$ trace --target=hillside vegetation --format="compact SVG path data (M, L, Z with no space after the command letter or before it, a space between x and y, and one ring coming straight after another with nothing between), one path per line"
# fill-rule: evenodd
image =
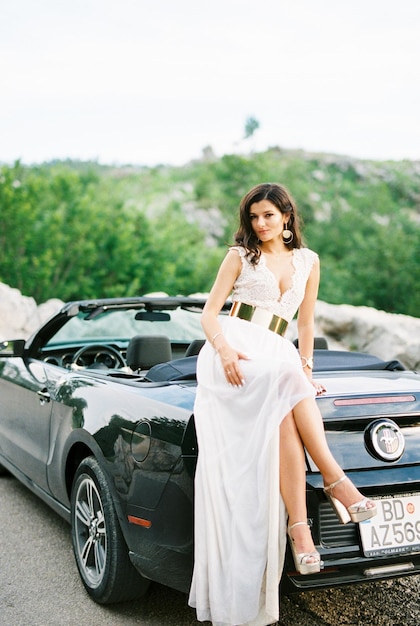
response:
M180 167L110 167L95 163L61 162L25 167L18 163L0 168L0 280L41 302L53 297L65 300L84 298L140 295L152 291L164 291L171 295L207 292L236 229L239 199L253 185L267 180L285 184L296 199L303 219L306 244L320 253L322 272L320 299L335 304L344 303L370 306L391 312L420 316L420 162L377 162L274 148L264 152L247 155L230 154L216 159L209 148L203 152L203 158Z

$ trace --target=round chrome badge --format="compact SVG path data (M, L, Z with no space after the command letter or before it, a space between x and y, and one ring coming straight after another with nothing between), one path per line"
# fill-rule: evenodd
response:
M405 442L404 437L400 429L396 423L389 419L383 419L372 422L367 428L365 432L365 441L370 452L378 459L392 462L398 460L403 454L405 447Z

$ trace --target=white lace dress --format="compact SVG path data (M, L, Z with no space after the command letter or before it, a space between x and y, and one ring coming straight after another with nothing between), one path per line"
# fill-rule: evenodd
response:
M286 541L286 513L279 491L279 426L284 416L302 399L316 393L303 372L298 352L290 341L253 323L234 317L227 317L223 323L223 333L230 344L250 357L240 362L246 381L243 387L235 388L228 384L218 355L208 341L200 352L197 365L198 388L194 410L199 452L195 481L195 563L189 602L196 609L198 621L210 621L216 626L263 626L277 622L279 614L279 596L278 587L282 571ZM242 259L242 270L235 284L231 299L267 309L288 321L292 320L303 298L307 280L317 255L307 248L293 249L294 273L291 288L281 295L275 276L266 265L263 255L255 267L248 262L243 248L235 247Z

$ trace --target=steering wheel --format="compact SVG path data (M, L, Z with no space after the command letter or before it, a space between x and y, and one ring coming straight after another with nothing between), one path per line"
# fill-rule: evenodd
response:
M96 362L97 357L101 354L105 354L109 355L115 359L120 367L126 367L126 362L122 354L115 348L109 345L99 344L95 344L93 345L87 345L82 347L76 351L71 360L70 367L77 364L77 362L84 353L87 352L97 351L97 354L95 355L94 362Z

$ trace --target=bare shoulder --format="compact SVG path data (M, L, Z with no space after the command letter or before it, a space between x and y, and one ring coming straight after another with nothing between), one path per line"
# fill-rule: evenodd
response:
M241 260L242 256L239 247L232 247L228 250L223 263L225 265L232 269L236 268L240 270L242 262Z

